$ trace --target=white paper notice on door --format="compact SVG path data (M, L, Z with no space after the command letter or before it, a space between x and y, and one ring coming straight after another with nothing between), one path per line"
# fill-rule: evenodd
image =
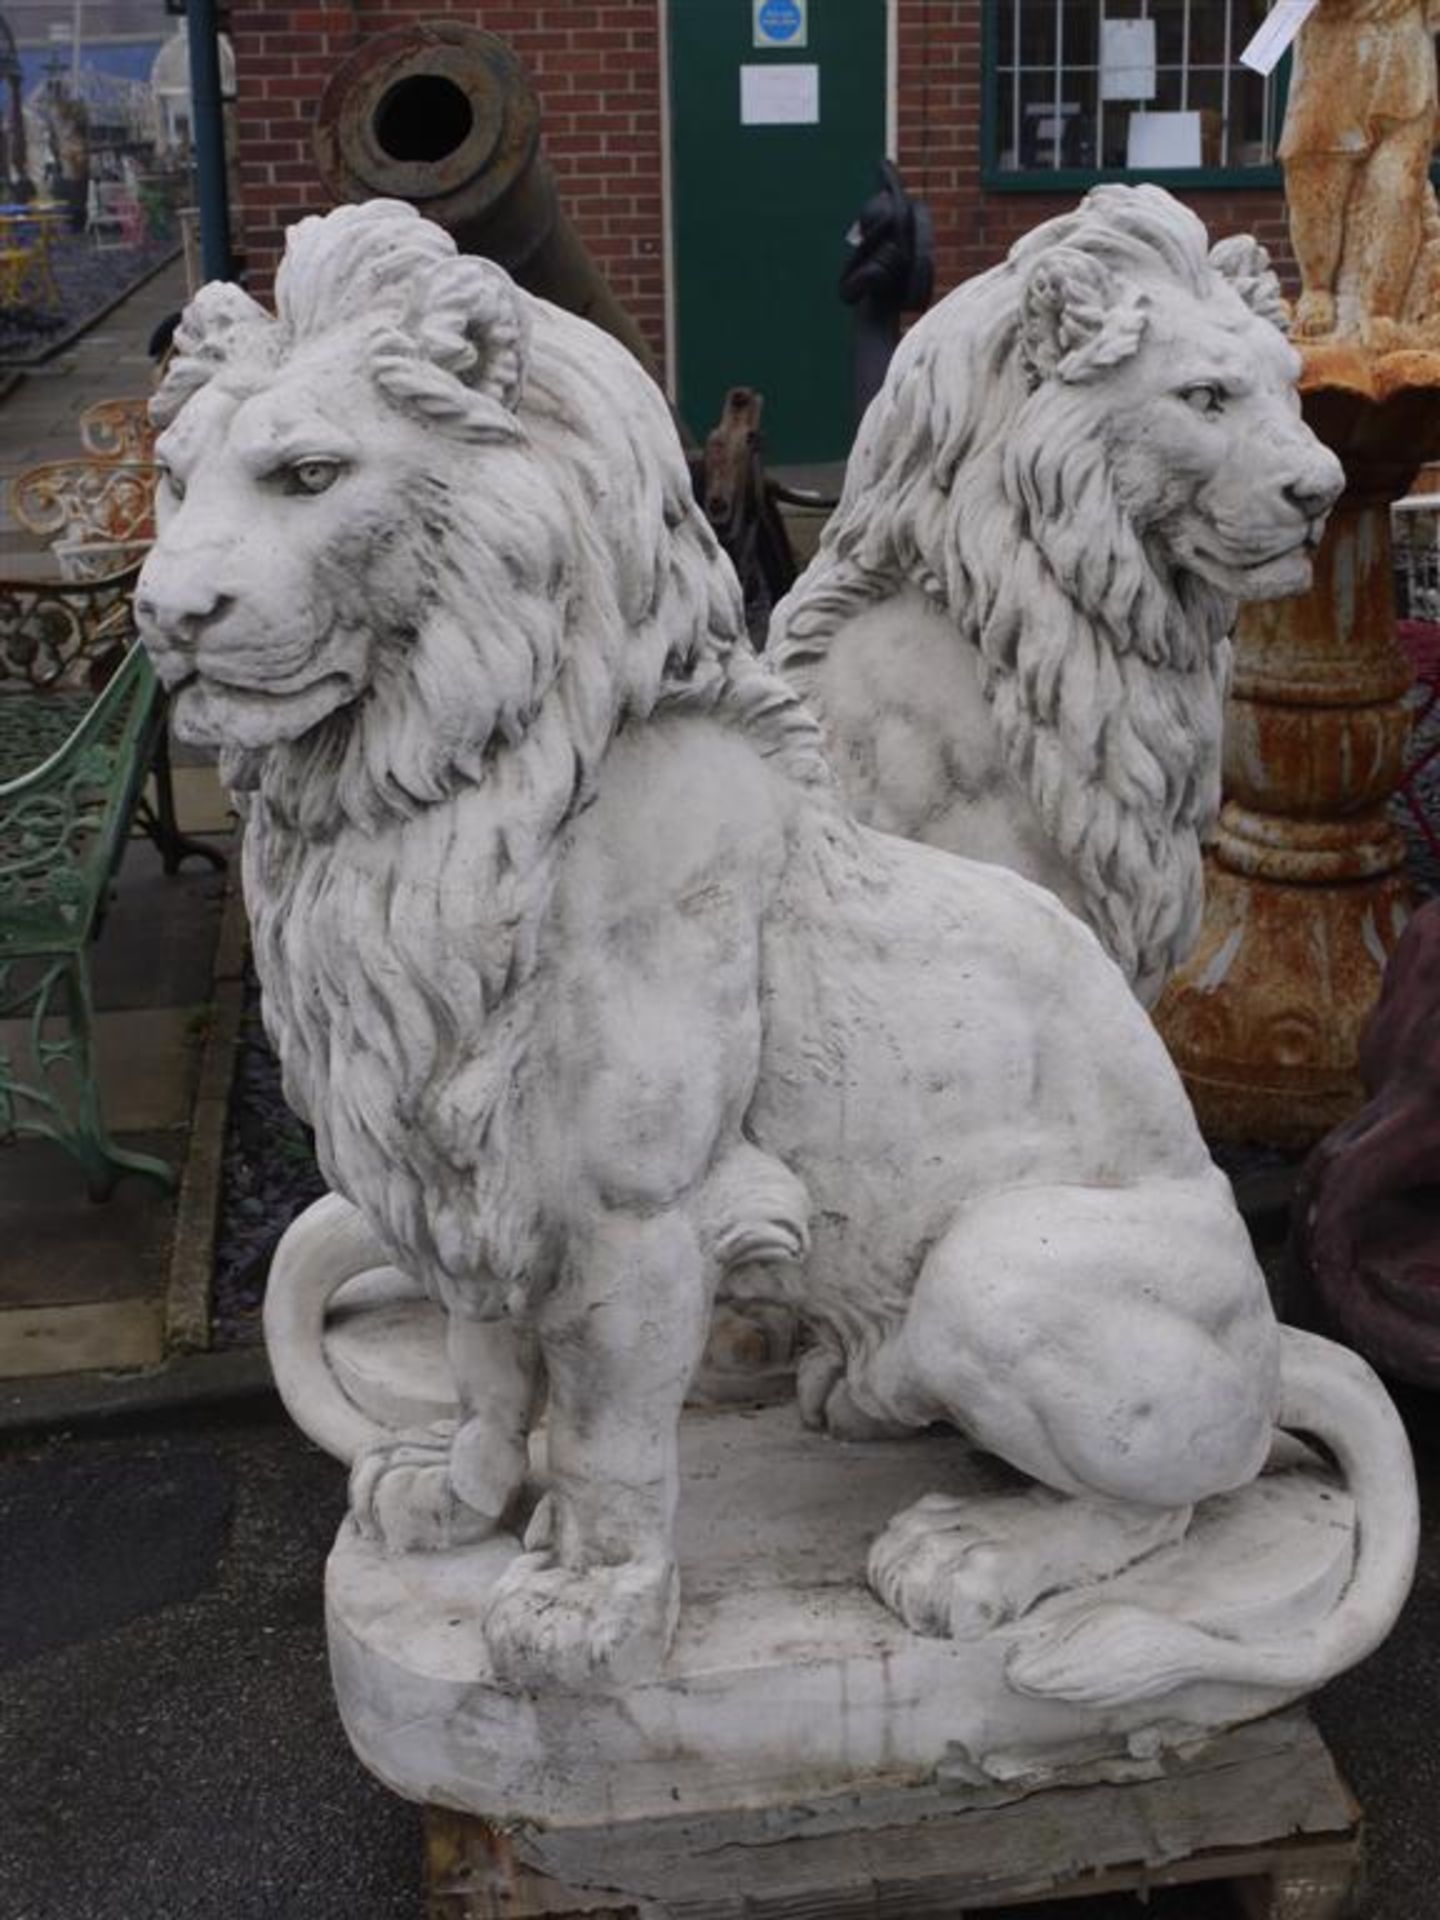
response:
M1286 51L1317 4L1317 0L1276 0L1274 7L1239 55L1240 62L1259 74L1268 75Z
M1101 66L1101 97L1106 100L1135 101L1154 99L1157 90L1155 21L1148 19L1105 19L1102 23Z
M1201 163L1201 118L1198 110L1154 113L1140 112L1131 115L1128 123L1127 168L1144 170L1198 167Z
M741 65L741 125L805 125L819 123L819 68L817 64L785 62Z

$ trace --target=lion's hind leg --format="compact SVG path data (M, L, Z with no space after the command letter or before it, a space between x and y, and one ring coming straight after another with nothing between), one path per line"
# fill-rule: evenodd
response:
M879 1594L919 1632L970 1635L1023 1615L1043 1595L1095 1586L1184 1534L1194 1502L1249 1482L1266 1460L1277 1402L1276 1339L1261 1279L1224 1183L1207 1171L1191 1179L1157 1179L1122 1188L1067 1186L1006 1190L971 1203L926 1258L905 1322L877 1355L865 1385L870 1397L912 1420L945 1419L1040 1485L1010 1494L922 1501L892 1522L872 1551L871 1578Z

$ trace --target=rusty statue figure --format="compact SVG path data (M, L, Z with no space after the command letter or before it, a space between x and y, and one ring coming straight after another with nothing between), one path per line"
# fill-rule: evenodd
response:
M1284 166L1292 242L1303 283L1294 332L1302 340L1355 339L1382 352L1404 346L1434 344L1440 337L1440 219L1428 173L1437 120L1437 78L1432 36L1440 25L1440 0L1320 0L1298 37L1293 83L1279 153Z

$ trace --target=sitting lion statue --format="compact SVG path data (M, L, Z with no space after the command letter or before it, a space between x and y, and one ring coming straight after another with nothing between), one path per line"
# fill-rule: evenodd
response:
M1159 188L1106 186L1018 241L1005 263L957 288L907 334L856 438L841 500L812 563L772 616L768 655L817 713L851 805L867 824L1025 872L1085 917L1147 1005L1194 944L1203 907L1202 844L1219 810L1222 715L1236 602L1303 591L1324 518L1344 482L1339 464L1302 422L1278 287L1254 241L1232 238L1208 253L1203 224Z
M1084 924L1019 876L857 827L839 799L814 721L747 646L739 587L696 505L663 397L624 351L585 323L525 294L406 207L378 201L303 222L291 232L273 320L234 287L204 288L186 313L159 400L162 528L138 587L137 612L184 738L217 745L245 811L244 877L268 1027L334 1193L273 1275L274 1326L299 1325L345 1270L393 1262L443 1305L458 1416L450 1433L353 1434L352 1517L391 1552L446 1548L505 1532L526 1540L485 1600L484 1631L498 1673L519 1685L625 1680L662 1660L676 1620L677 1422L716 1294L793 1305L815 1333L800 1380L804 1412L842 1434L949 1422L1050 1490L978 1557L963 1514L914 1509L876 1544L873 1582L921 1631L971 1634L1077 1579L1095 1584L1186 1529L1193 1504L1257 1475L1280 1420L1326 1437L1363 1512L1354 1580L1320 1631L1286 1642L1218 1636L1139 1608L1097 1607L1084 1625L1016 1648L1011 1683L1051 1694L1139 1699L1202 1674L1309 1684L1375 1644L1405 1595L1414 1495L1402 1433L1364 1364L1310 1336L1279 1334L1241 1222L1150 1024ZM274 1357L292 1405L337 1391L304 1339ZM546 1488L533 1504L526 1443L544 1412Z

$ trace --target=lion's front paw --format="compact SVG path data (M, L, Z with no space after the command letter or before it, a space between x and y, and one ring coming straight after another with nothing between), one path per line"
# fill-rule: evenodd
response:
M600 1681L627 1684L652 1675L663 1661L674 1633L679 1603L678 1573L672 1561L638 1561L581 1570L558 1565L548 1552L529 1552L512 1562L495 1586L483 1629L498 1677L520 1685L546 1684L582 1688Z
M873 1544L868 1574L873 1591L916 1632L968 1640L1024 1615L1044 1595L1101 1582L1185 1533L1189 1510L1152 1510L1068 1497L1036 1485L1014 1494L953 1498L932 1493L894 1518Z
M497 1526L493 1517L476 1512L456 1495L451 1476L451 1433L440 1427L422 1434L407 1434L363 1452L355 1462L350 1477L350 1508L360 1534L378 1540L387 1553L441 1550L474 1543L490 1536Z

